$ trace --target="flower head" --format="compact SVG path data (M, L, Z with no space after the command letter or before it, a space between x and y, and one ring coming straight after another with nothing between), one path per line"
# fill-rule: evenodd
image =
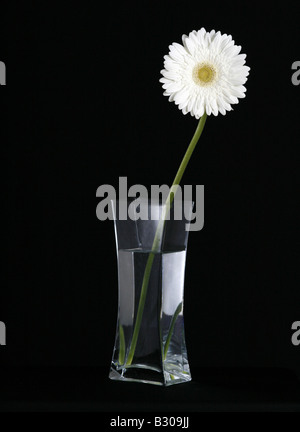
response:
M184 114L189 113L199 119L206 111L207 115L213 114L217 116L219 112L224 115L232 109L230 105L238 103L238 98L245 97L246 88L244 87L250 68L245 65L246 54L239 54L242 47L235 45L232 36L213 31L209 32L202 28L198 31L192 31L188 36L182 35L183 45L174 43L169 46L169 54L164 57L164 68L160 73L164 76L159 81L163 83L164 95L169 97L169 101L174 101Z

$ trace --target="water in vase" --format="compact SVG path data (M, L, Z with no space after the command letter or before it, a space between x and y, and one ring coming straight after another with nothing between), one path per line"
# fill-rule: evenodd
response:
M176 250L154 253L148 250L136 249L122 249L118 251L119 304L116 337L110 374L110 378L118 380L138 381L161 385L170 385L191 380L186 348L184 331L183 308L184 276L185 272L186 250ZM136 322L142 287L147 263L150 254L154 255L146 293L145 301L136 345L132 356L132 339Z

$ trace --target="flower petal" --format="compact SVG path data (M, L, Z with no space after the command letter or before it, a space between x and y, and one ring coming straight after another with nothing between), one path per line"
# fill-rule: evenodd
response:
M246 55L240 54L241 46L236 45L231 35L223 34L214 30L207 32L205 28L201 29L182 36L182 44L175 42L170 45L168 55L164 56L164 68L161 72L162 77L160 81L164 90L164 95L168 96L170 102L174 102L184 114L189 113L198 119L206 112L208 116L212 114L216 116L220 113L224 115L232 109L231 104L237 104L240 98L244 98L246 91L245 85L250 69L245 63ZM210 78L195 78L195 67L215 71Z

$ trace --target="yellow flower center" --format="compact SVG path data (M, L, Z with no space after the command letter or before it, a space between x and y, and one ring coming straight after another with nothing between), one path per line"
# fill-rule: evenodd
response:
M201 86L205 86L213 82L216 76L216 72L215 68L211 65L206 63L202 63L195 66L193 70L193 78L195 83Z

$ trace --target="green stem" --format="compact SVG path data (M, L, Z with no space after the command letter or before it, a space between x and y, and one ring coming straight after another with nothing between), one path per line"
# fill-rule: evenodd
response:
M151 251L148 258L145 270L142 286L139 304L136 319L136 323L134 329L133 335L129 352L127 359L126 366L131 365L134 355L138 337L142 319L144 307L146 299L147 290L150 276L153 262L155 254Z
M119 364L122 365L124 364L125 358L125 339L123 327L120 323L119 328Z
M190 159L203 130L206 121L207 115L205 112L204 114L200 119L193 137L184 156L176 175L166 201L165 209L159 222L154 239L151 252L150 253L146 264L138 308L134 330L130 347L127 359L126 366L130 366L134 356L142 319L150 276L155 254L157 252L160 242L166 217L166 213L170 207L174 199L177 187L179 185L188 163Z
M207 115L205 112L204 114L200 119L197 127L193 137L186 152L179 168L175 177L171 190L175 186L179 185L186 168L189 161L201 135L206 121Z
M169 330L165 345L164 350L163 360L165 361L166 359L167 353L171 339L176 321L178 316L180 313L182 309L182 301L177 307L172 319Z

